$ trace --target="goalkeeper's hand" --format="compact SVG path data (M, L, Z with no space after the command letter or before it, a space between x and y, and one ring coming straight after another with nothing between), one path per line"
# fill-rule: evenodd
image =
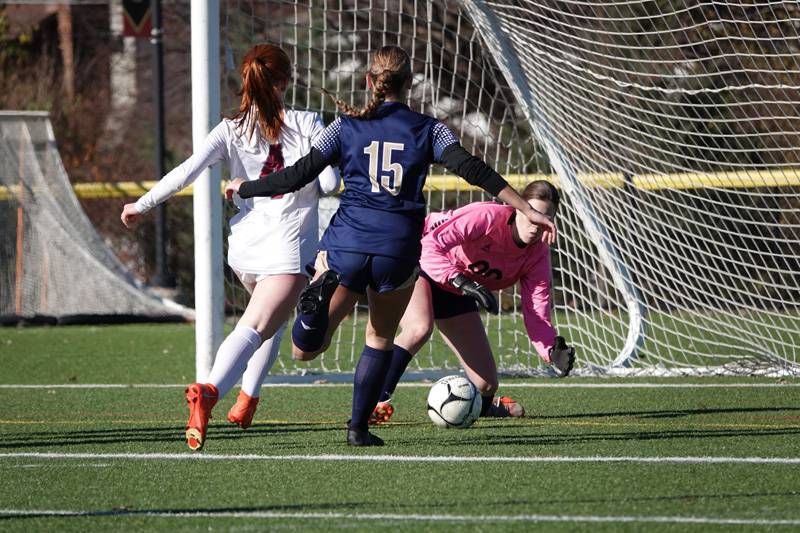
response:
M457 276L450 280L450 284L454 287L459 290L465 295L476 299L480 306L496 316L499 312L499 307L496 299L490 290L478 283L471 280L462 274L458 274Z
M567 377L573 368L575 357L575 349L567 345L565 339L557 335L554 346L550 350L550 364L558 377Z

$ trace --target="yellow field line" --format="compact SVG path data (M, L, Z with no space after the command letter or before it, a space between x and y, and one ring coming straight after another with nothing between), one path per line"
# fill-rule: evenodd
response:
M747 170L732 172L654 174L643 174L630 176L630 183L638 189L644 190L716 188L746 188L800 186L800 169L786 168L769 170ZM73 185L76 196L86 199L107 198L136 198L148 191L157 182L153 181L128 181L111 183L106 182L84 183L77 183ZM586 186L593 188L620 188L625 186L626 180L622 173L580 173L577 178ZM454 192L480 189L470 185L460 178L453 176L440 176L434 175L427 179L425 191ZM560 181L556 174L510 174L503 177L517 189L534 180L547 180L559 187ZM0 186L0 200L7 200L18 195L18 185L10 186ZM178 196L192 196L194 187L190 186L178 193Z

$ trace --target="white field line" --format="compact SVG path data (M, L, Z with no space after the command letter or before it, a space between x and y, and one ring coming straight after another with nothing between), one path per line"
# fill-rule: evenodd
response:
M48 465L41 463L36 464L27 464L13 465L12 468L43 468L45 467L50 468L54 466L58 467L73 468L107 468L113 465L110 463L101 463L97 464L85 463L70 464Z
M177 518L247 518L308 520L309 519L336 519L411 522L447 522L470 523L519 522L639 523L698 524L781 526L800 526L800 519L742 519L719 517L677 516L630 516L576 515L541 515L535 514L511 515L386 514L369 513L306 512L248 511L177 511L119 510L97 511L0 509L0 516L11 517L118 517L123 516Z
M800 387L800 382L792 383L582 383L558 382L556 383L502 383L501 388L578 388L595 389L638 388L774 388ZM126 389L130 388L141 389L186 388L186 384L100 384L0 384L0 389ZM274 388L342 387L352 387L352 382L342 383L265 383L261 387ZM433 383L413 382L400 382L398 387L430 387Z
M146 453L26 452L2 452L0 456L0 460L22 458L26 459L83 460L107 460L111 459L128 460L201 461L291 461L394 462L419 463L610 463L623 462L677 464L770 464L789 465L800 464L800 457L751 457L719 456L521 456L418 456L396 455L348 455L342 454L296 455L224 454L189 453Z

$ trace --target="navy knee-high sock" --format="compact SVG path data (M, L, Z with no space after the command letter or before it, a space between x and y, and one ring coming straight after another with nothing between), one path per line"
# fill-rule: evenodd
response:
M349 427L353 429L367 430L368 426L368 420L378 401L392 358L392 350L380 350L365 346L355 369L352 410L352 414Z
M386 401L390 399L408 365L414 356L405 349L395 344L392 354L391 363L387 373L382 392L379 401Z
M292 340L295 346L296 346L304 351L311 352L319 350L323 346L326 331L329 323L328 316L328 305L312 314L298 314L293 326L292 333Z

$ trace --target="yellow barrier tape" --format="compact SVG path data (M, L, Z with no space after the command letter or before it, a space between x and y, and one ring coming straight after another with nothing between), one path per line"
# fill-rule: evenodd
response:
M646 190L673 189L722 188L747 188L793 186L800 185L800 169L777 169L775 170L754 170L730 172L704 173L682 173L658 175L654 174L646 175L637 175L633 177L633 183L636 188Z
M645 174L631 176L631 183L636 189L645 190L714 188L746 188L800 186L800 169L784 169L705 173ZM122 198L138 198L155 185L156 181L139 181L141 182L91 183L77 183L73 185L76 196L85 199ZM480 189L455 176L432 175L428 177L424 191L453 192L475 190ZM620 188L625 186L625 176L620 173L585 173L577 175L583 185L592 188ZM556 174L513 174L503 176L511 185L518 189L535 180L547 180L559 187L560 181ZM0 201L12 199L18 195L17 186L0 186ZM192 196L193 190L192 185L179 192L177 196Z

